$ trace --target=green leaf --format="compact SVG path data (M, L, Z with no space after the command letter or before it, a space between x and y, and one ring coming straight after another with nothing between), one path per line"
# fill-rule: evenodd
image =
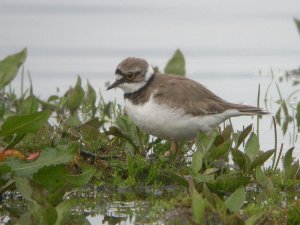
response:
M217 179L212 182L206 184L208 185L209 189L217 193L222 194L229 192L231 192L242 186L248 185L250 181L250 177L242 176L231 174L224 174L219 176L218 175Z
M299 132L300 126L300 101L297 105L296 112L296 119L298 130Z
M60 188L65 184L68 173L65 167L65 165L61 164L53 166L54 165L49 166L45 166L38 170L33 176L34 181L42 186L50 192L53 192Z
M168 62L164 70L165 73L170 74L174 74L178 75L185 76L185 61L184 57L182 53L179 49L177 49L172 57Z
M32 162L27 162L16 159L10 159L5 161L4 163L11 167L12 171L19 176L30 177L40 169L43 167L48 166L66 163L73 159L77 149L77 145L75 144L72 144L68 145L63 145L57 146L55 150L51 148L43 150L43 151L38 159Z
M56 225L67 224L67 222L71 222L69 220L69 217L72 213L72 208L74 208L78 203L76 199L67 199L56 206L57 216L57 220L55 224Z
M191 165L192 171L193 174L198 174L200 170L202 167L203 152L199 150L198 150L193 154L192 163L192 167Z
M289 168L289 166L290 168L293 162L293 153L294 147L291 147L286 153L284 157L283 158L283 166L285 170Z
M296 176L298 172L299 168L299 158L294 164L285 170L285 179L295 179Z
M260 147L259 144L258 139L256 135L257 134L252 133L251 134L246 144L245 149L245 151L244 149L246 155L252 160L250 161L254 160L259 152Z
M247 172L251 162L249 157L245 154L239 150L235 149L233 149L232 152L232 158L235 164L238 165L241 170L245 173Z
M275 115L275 119L278 124L281 125L281 108L279 108Z
M205 158L212 161L219 159L223 157L227 157L229 152L231 148L231 140L227 140L227 141L221 144L215 148L211 148L208 150Z
M0 90L2 89L14 79L20 67L24 62L26 58L27 54L27 52L26 48L20 52L13 55L11 55L0 61Z
M238 189L227 198L225 202L225 206L232 212L237 212L243 205L244 204L246 195L244 187L241 187Z
M87 184L91 179L95 173L96 171L96 169L92 167L84 167L83 169L82 167L82 172L79 174L72 174L67 176L67 180L66 181L71 184L72 184L73 187L77 187L78 188L83 186Z
M196 189L195 189L192 194L192 208L193 216L197 224L203 224L204 220L205 210L205 201L202 196L202 195L198 193Z
M237 143L235 147L236 148L238 148L245 140L247 136L248 136L252 129L252 124L251 124L248 126L239 134Z
M36 112L38 109L38 101L36 97L34 96L30 96L23 101L22 102L20 110L20 115L26 115Z
M248 170L251 170L259 166L261 166L274 154L275 150L269 150L267 151L262 153L255 158L252 162L250 166L250 169Z
M81 85L81 79L78 75L77 80L77 82L74 88L71 87L67 92L65 95L66 95L66 99L64 105L69 109L71 113L74 113L80 106L84 97L84 91Z
M48 120L49 116L50 118L51 112L49 111L42 111L40 112L36 112L29 115L15 116L8 117L5 121L1 128L0 132L0 136L7 136L15 134L22 135L24 134L37 132Z

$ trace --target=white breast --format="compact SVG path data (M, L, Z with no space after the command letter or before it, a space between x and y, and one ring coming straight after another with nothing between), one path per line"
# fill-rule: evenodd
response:
M142 105L137 105L133 104L129 99L125 99L125 109L127 113L132 119L136 124L140 128L150 134L164 139L181 141L182 140L190 140L194 138L199 131L208 132L219 124L224 121L228 118L232 116L237 116L241 114L238 110L228 110L220 114L209 115L201 116L194 116L185 113L183 109L177 108L177 109L168 107L164 105L160 105L154 101L152 97L148 101Z

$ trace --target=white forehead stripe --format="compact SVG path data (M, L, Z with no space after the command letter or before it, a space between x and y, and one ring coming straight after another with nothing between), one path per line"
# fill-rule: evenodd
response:
M121 75L117 74L115 74L116 78L116 80L119 80L123 77Z

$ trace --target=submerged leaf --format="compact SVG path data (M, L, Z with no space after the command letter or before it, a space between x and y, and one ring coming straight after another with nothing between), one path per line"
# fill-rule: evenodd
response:
M20 67L24 62L26 58L27 54L27 52L26 48L20 52L13 55L8 56L0 62L0 90L12 81L15 77Z
M164 70L164 72L170 74L174 74L178 75L185 76L185 61L184 57L182 53L179 49L177 49L172 57L168 62Z

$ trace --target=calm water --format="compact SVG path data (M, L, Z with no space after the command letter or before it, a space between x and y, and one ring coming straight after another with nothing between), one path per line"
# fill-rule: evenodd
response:
M75 84L78 73L85 80L89 80L95 88L99 88L106 100L116 99L122 104L122 94L119 90L108 92L104 91L104 82L111 79L116 66L124 57L131 56L143 57L153 64L158 66L162 69L176 48L180 48L186 56L188 77L195 79L225 99L239 103L256 104L258 84L261 83L262 98L271 79L271 68L276 76L282 75L286 70L298 68L300 56L300 39L292 19L294 17L300 17L300 0L277 1L273 0L265 0L241 1L237 0L221 1L212 0L196 1L191 0L179 1L145 1L131 0L127 1L71 0L60 1L22 0L0 0L0 58L18 51L24 47L28 47L29 52L25 67L31 74L35 93L43 98L55 93L57 86L62 94L71 85ZM274 147L274 136L271 128L271 117L264 117L260 122L260 138L263 151ZM293 135L294 129L291 125L286 137L279 136L279 143L284 142L287 148L297 136ZM243 117L233 120L234 129L239 129L255 120ZM282 94L286 97L296 88L287 83L280 83ZM279 98L274 84L268 97L274 101ZM20 84L20 76L13 82L13 87L18 91ZM102 221L102 216L88 218L91 222ZM274 103L269 104L269 110L275 112L278 106ZM296 146L297 155L300 156L299 142Z
M48 1L32 0L2 0L0 4L0 58L17 51L24 47L28 47L28 56L25 67L31 74L35 93L43 98L55 93L57 86L62 94L71 85L75 84L78 73L85 80L89 80L95 88L99 88L106 100L116 99L122 104L122 91L104 91L104 82L111 79L116 66L124 57L131 56L143 57L153 64L158 66L162 69L176 48L180 48L186 56L188 77L195 79L225 99L236 103L256 104L258 84L261 84L261 92L263 97L271 78L271 68L276 76L282 75L286 70L298 68L300 56L300 39L292 19L294 17L300 17L300 1L293 0L281 1L268 0L264 1L258 0L243 2L237 0L223 1L158 1L144 1L132 0L124 2L89 0ZM273 148L273 132L269 129L271 125L271 117L265 117L261 122L261 140L263 149ZM232 120L236 130L256 120L246 117ZM288 83L281 83L282 96L288 96L294 88ZM273 101L279 98L274 85L269 93ZM13 86L18 92L20 85L20 76L13 82ZM275 103L269 110L274 112L278 107ZM287 134L288 143L292 136ZM292 128L289 132L294 133Z

